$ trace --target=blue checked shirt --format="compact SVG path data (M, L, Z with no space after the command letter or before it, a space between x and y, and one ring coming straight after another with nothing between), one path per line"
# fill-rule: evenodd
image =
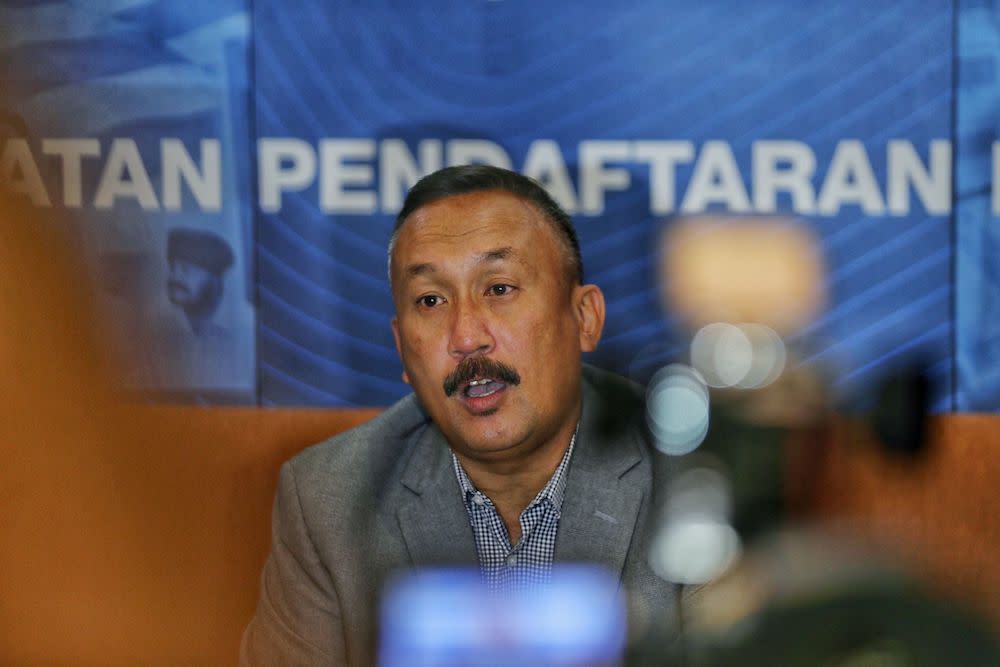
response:
M569 446L552 477L520 515L521 537L516 545L511 545L509 535L503 521L491 500L475 487L453 452L453 466L464 497L467 512L474 535L481 572L490 591L494 593L506 593L533 587L547 582L550 574L566 483L566 474L575 444L576 436L575 432Z

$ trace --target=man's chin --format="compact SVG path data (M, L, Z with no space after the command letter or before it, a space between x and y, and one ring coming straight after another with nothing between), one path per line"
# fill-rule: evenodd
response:
M457 452L471 458L481 461L501 461L517 457L517 442L513 442L509 439L470 438L463 441L460 446L451 445Z
M497 414L473 416L466 415L458 421L451 423L451 428L445 434L452 448L471 457L484 460L501 460L515 453L524 442L526 433L523 424L516 423L501 411Z
M511 437L519 420L516 406L508 400L513 396L504 396L492 402L478 400L470 402L467 398L455 394L434 405L424 402L433 420L454 449L471 453L501 452L516 445L517 438Z

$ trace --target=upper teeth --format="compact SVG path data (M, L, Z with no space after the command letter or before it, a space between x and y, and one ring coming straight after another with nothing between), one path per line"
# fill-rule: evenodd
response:
M475 380L470 382L469 384L470 386L474 386L483 385L489 382L491 382L491 379L486 378L486 379Z

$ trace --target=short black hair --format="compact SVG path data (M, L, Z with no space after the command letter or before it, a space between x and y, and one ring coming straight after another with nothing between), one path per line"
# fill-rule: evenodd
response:
M493 190L502 190L521 198L535 205L554 226L567 251L571 284L583 284L583 267L579 241L569 216L536 180L513 171L489 165L478 164L447 167L423 177L411 188L396 219L389 247L390 257L393 250L398 233L407 218L418 209L439 199L468 193Z

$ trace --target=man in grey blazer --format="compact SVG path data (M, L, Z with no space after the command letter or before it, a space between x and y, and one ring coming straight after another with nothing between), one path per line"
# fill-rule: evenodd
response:
M620 377L581 365L581 354L598 346L606 310L600 288L583 283L579 244L568 217L537 183L516 173L487 166L450 167L425 177L411 190L398 217L389 250L390 279L396 312L392 325L406 380L415 391L369 423L304 451L283 466L274 507L271 552L264 570L259 605L242 641L242 665L310 664L373 665L380 586L394 570L449 564L477 564L494 591L544 580L554 562L594 562L619 577L635 619L654 619L659 628L672 629L677 599L674 587L655 576L647 563L651 515L665 474L645 435L642 390Z

